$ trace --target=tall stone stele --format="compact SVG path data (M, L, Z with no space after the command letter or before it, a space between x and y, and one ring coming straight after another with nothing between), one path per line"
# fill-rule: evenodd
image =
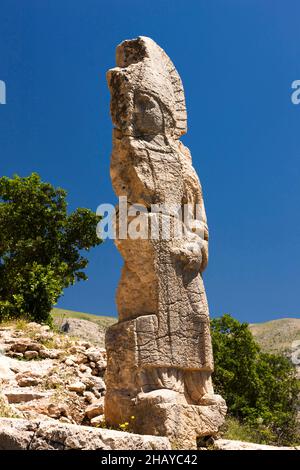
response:
M129 210L128 227L135 235L140 229L140 237L123 234L126 209L119 207L116 245L125 261L117 293L119 321L108 329L106 336L108 363L106 377L105 415L108 424L115 427L127 421L133 431L145 434L168 436L174 447L195 449L197 437L214 435L224 420L226 405L220 396L214 394L211 379L213 365L208 306L202 276L208 260L208 231L200 182L192 164L190 152L179 139L187 131L187 119L183 86L179 75L166 53L149 37L123 41L117 48L116 55L117 67L108 71L107 78L111 96L111 115L114 126L111 165L112 184L117 197L126 196ZM183 223L178 216L178 206L189 215ZM134 211L131 204L140 205L140 211ZM192 214L196 219L189 223ZM178 228L183 230L178 237ZM169 227L170 237L165 228Z

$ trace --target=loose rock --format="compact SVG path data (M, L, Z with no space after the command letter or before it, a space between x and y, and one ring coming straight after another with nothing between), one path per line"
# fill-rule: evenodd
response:
M71 391L81 394L86 390L86 385L84 383L80 382L76 382L69 385L68 384L68 389Z
M100 398L100 399L94 402L87 407L85 411L85 415L90 419L91 419L104 413L104 398Z

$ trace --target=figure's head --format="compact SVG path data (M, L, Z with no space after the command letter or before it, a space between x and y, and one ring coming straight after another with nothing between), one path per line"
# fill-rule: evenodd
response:
M117 67L108 71L107 77L111 95L111 104L113 124L124 133L132 136L141 137L147 135L154 135L163 134L176 139L185 133L187 129L185 101L182 82L172 62L162 49L150 38L140 37L136 39L125 41L117 47L116 56Z

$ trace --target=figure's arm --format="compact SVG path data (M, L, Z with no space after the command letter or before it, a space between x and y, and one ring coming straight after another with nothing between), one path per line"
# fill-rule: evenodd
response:
M206 269L208 262L209 255L208 254L209 231L207 221L206 213L203 198L201 198L201 204L200 206L201 210L200 221L202 229L201 232L202 242L202 246L201 251L202 257L201 272L202 272Z
M184 261L187 269L196 269L201 272L204 271L208 263L208 242L209 234L201 184L197 174L192 165L191 155L189 149L179 142L179 148L182 166L184 182L184 193L182 202L185 215L183 220L186 236L180 247L177 246L175 250L182 261Z

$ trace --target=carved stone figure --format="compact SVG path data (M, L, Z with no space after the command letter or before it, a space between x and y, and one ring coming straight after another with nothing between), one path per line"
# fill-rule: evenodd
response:
M224 400L213 392L211 377L213 362L209 322L209 313L202 275L208 261L208 230L200 181L193 167L190 152L179 139L188 129L184 93L181 80L172 62L163 50L151 38L140 37L125 41L117 47L116 57L117 67L109 70L107 76L111 97L111 113L114 126L111 166L112 183L117 196L127 197L128 211L128 228L140 229L140 237L128 235L120 225L125 215L120 213L118 219L116 245L125 261L117 294L119 322L108 329L106 337L108 360L106 379L107 388L105 410L107 422L115 426L128 421L134 431L147 434L167 435L173 443L182 448L194 448L198 436L215 434L224 418L226 408ZM132 211L131 204L135 204L136 211ZM183 221L179 215L188 215Z

